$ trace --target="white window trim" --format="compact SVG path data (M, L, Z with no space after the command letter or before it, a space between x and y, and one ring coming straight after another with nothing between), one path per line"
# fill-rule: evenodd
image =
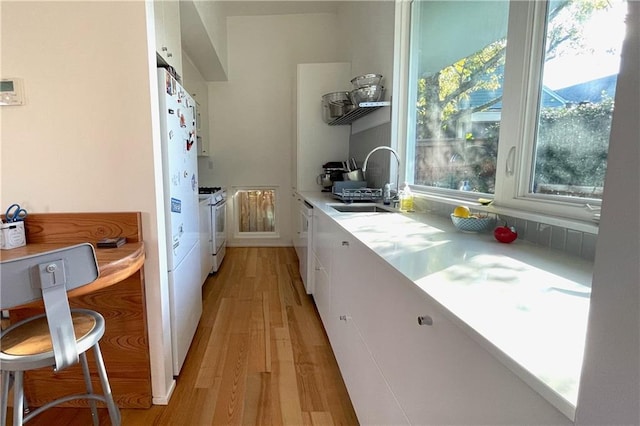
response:
M529 193L529 178L533 165L533 153L537 120L537 107L542 69L540 65L543 55L546 14L546 3L533 0L525 1L511 1L509 6L508 37L503 105L510 105L502 111L500 135L500 148L498 152L495 194L467 193L454 190L411 186L412 190L418 196L451 203L463 203L480 206L477 202L478 197L487 197L495 199L490 208L493 212L594 233L598 231L600 200L553 197ZM402 166L405 178L409 182L413 182L413 151L407 142L410 134L409 117L411 78L410 59L411 5L414 0L396 0L396 17L394 49L394 81L392 105L392 135L396 135L396 140L392 142L407 160Z
M234 239L240 240L247 239L275 239L280 238L280 220L277 207L279 204L279 193L278 186L266 186L255 185L251 186L232 186L232 192L233 206L231 214L234 219L233 224L234 229L233 232ZM275 219L273 232L240 232L240 221L238 216L241 209L238 204L239 197L237 197L238 192L243 191L253 191L258 190L264 191L273 190L274 192L274 213Z

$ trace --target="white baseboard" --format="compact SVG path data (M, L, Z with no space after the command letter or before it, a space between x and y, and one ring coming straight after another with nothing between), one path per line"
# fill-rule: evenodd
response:
M172 380L170 387L168 390L167 394L162 396L153 396L152 399L152 404L155 405L168 405L174 390L175 390L176 384L176 380Z

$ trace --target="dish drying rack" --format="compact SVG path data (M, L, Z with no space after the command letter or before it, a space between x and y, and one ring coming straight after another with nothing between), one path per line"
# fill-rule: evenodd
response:
M332 192L333 196L338 199L344 202L363 201L375 201L383 199L383 189L365 188L343 188L340 190L336 190L335 187Z

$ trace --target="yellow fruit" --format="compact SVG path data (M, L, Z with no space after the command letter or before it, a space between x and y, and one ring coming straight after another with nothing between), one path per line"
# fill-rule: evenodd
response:
M453 215L458 217L465 218L469 218L471 215L469 208L465 206L458 206L453 210Z

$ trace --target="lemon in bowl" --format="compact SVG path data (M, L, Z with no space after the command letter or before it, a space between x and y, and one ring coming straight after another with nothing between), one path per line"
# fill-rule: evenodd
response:
M452 215L459 218L469 218L471 217L471 213L469 208L461 205L456 207L455 208L452 214Z

